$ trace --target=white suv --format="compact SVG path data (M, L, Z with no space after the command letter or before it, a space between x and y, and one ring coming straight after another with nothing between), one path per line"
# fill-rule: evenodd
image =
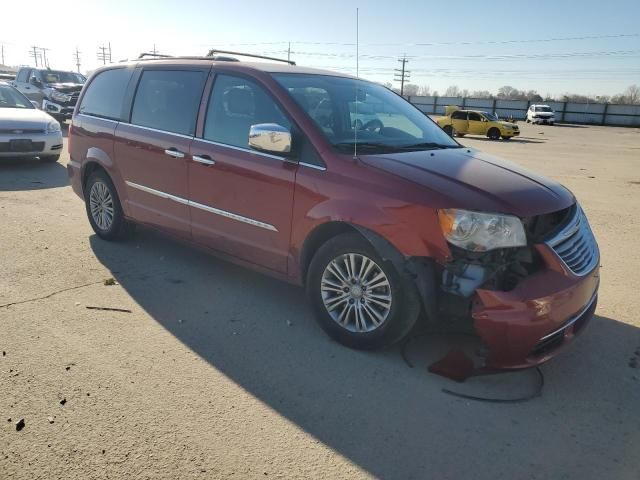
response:
M552 108L547 105L534 104L529 107L527 112L526 123L543 124L548 124L553 125L555 121L555 114Z

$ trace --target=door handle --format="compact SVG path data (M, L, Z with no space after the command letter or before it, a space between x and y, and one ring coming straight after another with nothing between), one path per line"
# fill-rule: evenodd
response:
M165 154L175 158L184 158L185 154L177 149L172 147L173 148L165 149L164 152Z
M197 162L206 165L210 166L215 164L215 161L210 157L207 155L193 155L192 158L194 162Z

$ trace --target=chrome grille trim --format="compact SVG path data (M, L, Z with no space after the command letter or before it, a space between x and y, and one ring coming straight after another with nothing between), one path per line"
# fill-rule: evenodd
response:
M572 273L577 276L583 276L589 273L595 268L599 261L599 250L594 236L592 232L587 219L580 207L576 206L574 215L565 227L553 237L545 242L558 256Z

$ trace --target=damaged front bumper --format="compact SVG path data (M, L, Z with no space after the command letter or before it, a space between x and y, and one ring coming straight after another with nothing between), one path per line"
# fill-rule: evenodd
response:
M498 370L527 368L543 363L561 351L584 328L595 312L599 282L599 266L595 267L591 272L583 276L573 275L548 245L540 244L536 248L544 260L546 267L524 279L511 291L497 291L480 288L476 290L472 308L472 317L476 331L488 349L485 361L485 368Z

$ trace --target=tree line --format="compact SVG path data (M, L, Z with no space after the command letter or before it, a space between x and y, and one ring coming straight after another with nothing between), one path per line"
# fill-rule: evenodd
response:
M622 93L611 96L606 95L598 96L593 96L570 93L558 96L553 96L549 94L541 95L536 90L521 90L507 85L499 88L495 94L487 90L477 90L471 91L467 89L462 89L455 85L448 87L445 91L441 93L436 90L431 91L430 87L425 85L421 86L413 84L408 84L404 86L404 96L435 96L458 97L496 99L519 100L527 100L532 102L555 101L582 103L603 103L636 105L640 105L640 87L634 84L630 86ZM399 89L395 88L390 82L384 85L398 92Z

